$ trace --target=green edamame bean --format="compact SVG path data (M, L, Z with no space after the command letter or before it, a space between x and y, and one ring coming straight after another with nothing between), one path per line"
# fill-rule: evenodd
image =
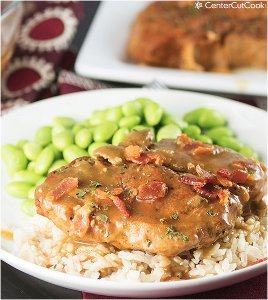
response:
M62 158L62 152L56 148L53 144L48 145L46 148L51 148L53 150L54 154L54 160L58 160Z
M106 121L106 112L104 111L94 111L90 120L90 122L91 126L95 126L100 124Z
M121 128L117 130L114 134L112 140L112 144L116 146L120 144L125 138L128 134L129 133L129 129L127 128Z
M126 117L135 115L142 116L143 109L142 104L137 101L131 101L124 103L122 106L122 111L124 116Z
M52 131L52 137L55 135L64 131L66 131L66 128L62 125L58 124L58 125L53 126Z
M3 146L1 150L2 154L2 158L5 165L9 176L12 177L14 173L21 170L26 169L28 162L28 161L23 151L19 148L13 145L8 144Z
M67 147L68 146L73 144L74 142L74 138L72 132L68 130L63 131L53 136L52 139L53 144L57 149L61 151Z
M13 177L14 181L20 181L27 182L34 185L35 184L37 183L40 178L40 175L37 174L32 171L26 170L23 170L16 172Z
M208 129L225 125L226 121L224 117L220 112L213 110L208 110L201 113L198 119L198 125L202 128Z
M29 141L25 139L22 139L18 141L16 145L18 148L23 149L24 144L25 144Z
M257 159L258 159L258 154L250 147L245 145L245 146L242 147L239 151L239 153L245 156L246 157Z
M142 106L143 108L149 104L153 102L153 101L148 98L138 98L133 101L135 101L139 102Z
M35 160L42 150L42 146L38 143L36 142L28 142L24 144L23 149L24 153L28 159L32 161Z
M36 187L44 183L46 179L45 175L44 177L43 175L38 181L35 186Z
M123 117L122 108L121 106L117 106L117 107L108 108L106 111L106 119L107 121L111 121L117 123L118 123L121 118Z
M163 114L163 110L156 102L155 104L154 102L147 105L144 110L144 114L146 123L151 126L154 126L160 123Z
M76 135L81 129L86 128L81 124L75 124L72 129L73 136L74 135Z
M71 145L67 147L63 150L63 154L64 160L68 163L69 163L75 159L80 157L87 156L88 156L88 154L84 149L80 148L76 145Z
M28 198L31 199L35 199L35 193L36 187L35 186L31 188L28 193Z
M77 134L75 136L75 144L81 148L88 148L88 147L92 141L92 135L91 130L87 129L88 128L84 128L77 132Z
M35 141L41 145L41 146L45 146L49 144L51 142L52 138L52 127L48 126L44 126L40 128L39 128L36 133L35 136Z
M159 129L156 136L156 140L159 141L163 139L174 139L181 135L181 131L179 127L173 124L168 124Z
M235 150L235 151L239 151L243 146L243 145L240 141L233 137L229 136L224 136L219 139L218 138L217 144L223 147L229 148Z
M53 125L60 125L64 127L69 129L74 126L75 122L75 120L73 118L69 117L55 117L52 122Z
M91 123L91 119L86 119L82 121L81 124L83 127L90 128L93 126L95 126L95 125Z
M117 127L116 123L109 121L105 122L95 127L93 134L93 138L95 142L105 142L111 139L113 135L117 129Z
M176 115L172 115L165 113L162 117L161 121L161 125L165 125L172 124L176 125L182 129L182 130L185 129L188 125L188 123L182 120L177 116Z
M216 127L212 129L208 130L205 132L207 136L211 138L214 142L217 142L217 140L224 136L233 136L234 134L229 128L221 126L222 127Z
M93 143L89 146L88 151L90 157L95 158L94 154L94 150L100 147L108 145L108 143L102 142L97 142Z
M28 163L27 170L32 171L34 171L35 167L35 162L33 161L31 161Z
M25 213L30 216L32 216L36 214L36 208L34 200L30 199L27 199L25 200L20 204L21 208L21 210Z
M28 195L29 190L34 186L28 182L18 181L14 181L9 183L6 186L6 191L11 195L18 198L26 198Z
M48 169L49 169L53 162L55 157L54 152L51 147L45 147L38 156L35 162L35 173L42 175L47 174Z
M212 142L211 138L205 135L200 135L196 137L195 138L195 139L203 142L208 144L212 144Z
M196 138L201 135L201 130L198 126L194 125L189 125L188 127L184 129L184 133L185 133L190 137L195 139Z
M210 109L204 108L200 108L196 109L185 114L183 118L183 120L190 124L198 125L198 120L201 114L209 110Z
M136 115L132 115L134 116L123 117L119 122L119 127L124 127L130 129L135 126L139 124L140 124L141 120L141 117Z
M57 169L61 168L61 167L66 165L68 163L64 160L62 159L60 160L56 160L49 169L48 172L49 173Z

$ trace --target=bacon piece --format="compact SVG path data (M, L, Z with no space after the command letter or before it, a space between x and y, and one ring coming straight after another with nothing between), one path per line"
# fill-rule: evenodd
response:
M220 200L220 204L224 206L228 203L229 197L229 191L227 189L223 189L218 192L218 196Z
M202 187L197 186L193 186L193 187L197 193L201 194L203 196L214 199L217 198L220 191L221 190L216 188L212 185L208 184Z
M203 169L202 169L200 165L197 165L196 167L196 171L198 175L204 178L205 178L207 183L216 184L218 184L217 177L213 174L212 174L209 172Z
M66 177L68 178L64 178L53 190L48 193L46 197L47 199L52 201L60 199L62 196L68 193L72 190L78 187L78 178L70 177Z
M143 152L142 148L138 146L135 146L131 145L125 148L125 150L124 155L126 159L126 160L139 164L143 165L147 164L152 161L156 161L154 162L158 165L160 165L162 164L162 160L160 154L155 153Z
M238 184L242 184L246 182L248 178L248 173L242 170L234 170L231 175L230 178L231 181L236 183Z
M147 202L151 203L158 199L165 197L166 194L168 190L168 188L166 184L162 182L156 181L150 183L139 186L138 191L138 195L136 199L141 202Z
M182 146L188 145L193 143L193 140L185 134L181 134L181 135L177 137L176 141L177 145L184 145Z
M125 202L118 197L119 196L114 195L111 193L106 192L100 189L97 189L95 193L95 195L97 198L105 200L110 199L114 204L124 215L124 216L129 217L130 215L126 207ZM120 188L119 188L118 189L122 190L122 192L120 192L120 195L123 191L124 190ZM117 191L118 193L119 191L119 190ZM117 187L116 189L117 190Z
M204 187L207 183L207 182L206 178L196 177L188 175L181 175L180 177L180 181L185 184L194 186L199 187Z
M220 175L220 176L228 179L230 177L231 173L226 169L221 168L217 170L217 174Z
M91 209L88 205L84 205L84 206L78 209L75 214L70 227L70 234L72 234L76 235L80 237L83 237L86 233L90 225L90 215L94 209Z

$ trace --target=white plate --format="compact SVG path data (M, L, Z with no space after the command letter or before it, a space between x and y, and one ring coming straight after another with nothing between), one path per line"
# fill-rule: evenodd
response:
M126 47L132 23L137 15L148 3L143 1L106 1L101 4L91 25L77 59L75 67L76 72L83 76L105 80L127 82L137 84L146 84L155 79L161 81L170 87L187 89L205 91L210 91L239 94L258 95L263 96L267 94L267 79L265 71L255 70L246 70L235 73L226 74L202 72L186 71L168 68L162 68L138 65L128 60L126 52Z
M108 90L85 92L61 96L34 103L9 113L2 117L2 144L13 143L23 138L31 139L39 126L50 124L53 117L59 115L71 116L79 120L90 117L93 110L114 106L137 97L148 97L158 102L169 111L181 116L186 112L201 106L213 108L223 112L227 118L230 126L237 134L240 140L252 146L264 157L266 152L265 148L266 130L265 124L266 118L266 112L250 106L215 96L194 93L174 91L157 91L141 89L113 89ZM43 280L68 288L106 295L132 297L163 297L190 294L221 287L245 280L263 273L267 267L265 262L234 272L209 278L197 279L175 282L147 283L129 283L125 284L100 280L95 280L69 275L34 265L17 257L12 254L12 243L2 239L2 259L11 265L20 270ZM2 171L2 204L2 228L14 228L26 224L28 218L20 211L19 204L22 200L15 199L5 193L4 185L9 181L6 172Z

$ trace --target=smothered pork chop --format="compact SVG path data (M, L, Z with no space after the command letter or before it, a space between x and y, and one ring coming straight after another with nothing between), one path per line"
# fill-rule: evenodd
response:
M131 133L119 146L108 145L95 150L96 160L86 157L78 158L68 165L50 173L45 182L36 189L36 204L38 213L47 217L58 227L76 241L88 242L107 243L120 249L139 250L170 256L174 256L189 250L208 246L228 234L234 227L237 217L258 209L258 205L264 194L266 178L265 168L260 162L246 158L228 149L192 140L185 135L181 135L177 140L164 140L154 144L149 130Z

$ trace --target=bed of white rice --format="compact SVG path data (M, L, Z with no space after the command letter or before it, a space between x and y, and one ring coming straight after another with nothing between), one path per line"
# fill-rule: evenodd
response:
M251 216L247 218L239 217L236 222L235 228L227 237L208 248L204 249L199 249L192 252L187 259L179 256L171 257L151 254L140 251L120 251L111 246L100 244L84 245L70 242L65 234L61 231L49 220L36 214L25 228L15 230L14 234L15 254L33 263L62 272L84 276L89 278L121 281L125 280L141 282L155 282L169 280L177 280L180 278L195 278L214 275L226 272L230 272L244 267L267 256L266 241L266 217Z

